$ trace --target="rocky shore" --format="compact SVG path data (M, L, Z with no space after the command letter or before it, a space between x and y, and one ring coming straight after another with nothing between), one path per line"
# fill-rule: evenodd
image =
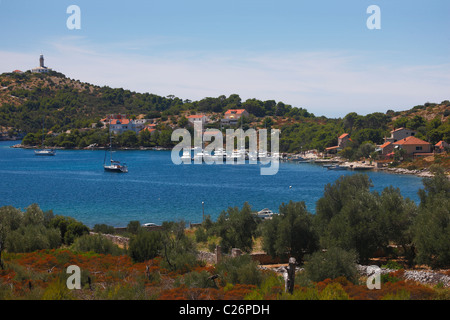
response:
M376 170L379 170L384 171L396 174L404 174L415 175L421 177L432 177L433 175L428 169L424 169L410 170L403 168L381 168Z
M437 271L427 270L405 270L403 274L403 279L406 281L410 281L417 282L422 284L431 285L436 285L441 284L445 287L450 288L450 270L441 270ZM260 266L261 269L270 270L282 274L286 273L286 265L278 265L276 266ZM357 267L359 272L361 276L371 276L373 273L373 268L369 268L371 266L359 265ZM380 268L380 274L385 274L392 273L398 270L384 268ZM305 269L296 267L296 272L300 272Z

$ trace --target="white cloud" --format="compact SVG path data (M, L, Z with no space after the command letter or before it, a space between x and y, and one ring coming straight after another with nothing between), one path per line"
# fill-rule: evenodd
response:
M73 45L84 40L69 38L49 45L48 52L44 52L47 65L71 78L102 86L120 87L134 91L155 93L164 96L173 94L183 99L197 100L208 97L238 93L242 99L253 98L264 100L272 99L305 108L316 115L343 116L352 110L362 114L373 112L384 112L388 109L401 110L426 102L439 102L449 98L450 76L450 64L413 66L403 65L384 65L380 62L371 62L361 54L342 52L259 53L225 52L181 52L166 54L125 54L112 49L106 51L85 44ZM0 70L4 72L20 69L30 69L38 64L39 53L21 53L0 51Z

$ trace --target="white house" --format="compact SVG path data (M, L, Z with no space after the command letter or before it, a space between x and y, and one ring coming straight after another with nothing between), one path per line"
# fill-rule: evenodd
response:
M390 138L386 138L386 141L388 141L392 143L396 142L409 137L411 136L415 136L416 135L416 131L402 127L391 131L391 136Z
M115 115L109 115L105 118L99 121L105 125L109 124L111 132L115 134L120 134L126 131L133 131L137 134L145 128L148 122L148 119L137 119L133 120L127 118L127 115L123 114L119 114Z
M202 126L206 124L208 122L208 118L205 115L201 114L199 115L191 115L187 117L188 120L190 124L194 125L193 126L197 123L201 123Z

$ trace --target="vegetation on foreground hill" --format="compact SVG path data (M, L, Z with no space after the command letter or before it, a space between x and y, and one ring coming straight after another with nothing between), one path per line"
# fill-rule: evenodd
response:
M290 202L280 206L280 214L270 220L261 221L254 217L248 203L241 208L227 208L214 223L209 217L196 231L186 230L184 222L165 222L158 230L148 231L135 221L128 224L127 231L130 240L127 246L119 247L101 232L112 232L113 228L103 225L96 225L93 230L99 233L89 235L89 229L75 219L56 215L51 212L42 212L36 204L23 211L10 207L0 207L0 299L261 299L450 299L450 290L442 283L432 286L405 280L403 268L423 263L434 268L450 268L450 183L440 167L435 167L435 177L424 179L424 188L419 191L420 201L418 205L402 197L397 189L390 187L380 193L370 190L371 183L366 175L357 174L343 177L325 187L323 198L318 201L315 215L309 213L303 203ZM295 257L304 271L297 273L294 294L284 293L284 281L280 274L260 268L250 255L255 245L255 239L262 239L262 247L270 254L280 258ZM382 276L381 290L368 290L364 277L358 273L357 264L375 263L372 258L381 253L385 258L401 262L389 263L389 267L397 270ZM241 248L245 254L234 259L226 255L217 265L198 258L198 249L208 243L213 248L220 244L227 253L233 248ZM67 269L71 264L81 267L82 290L69 290L66 285Z

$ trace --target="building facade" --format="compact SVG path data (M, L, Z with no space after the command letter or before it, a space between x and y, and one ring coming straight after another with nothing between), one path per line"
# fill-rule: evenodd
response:
M45 66L44 63L44 57L41 53L39 60L39 67L35 68L34 68L30 71L33 73L48 73L48 72L52 71L52 69Z

